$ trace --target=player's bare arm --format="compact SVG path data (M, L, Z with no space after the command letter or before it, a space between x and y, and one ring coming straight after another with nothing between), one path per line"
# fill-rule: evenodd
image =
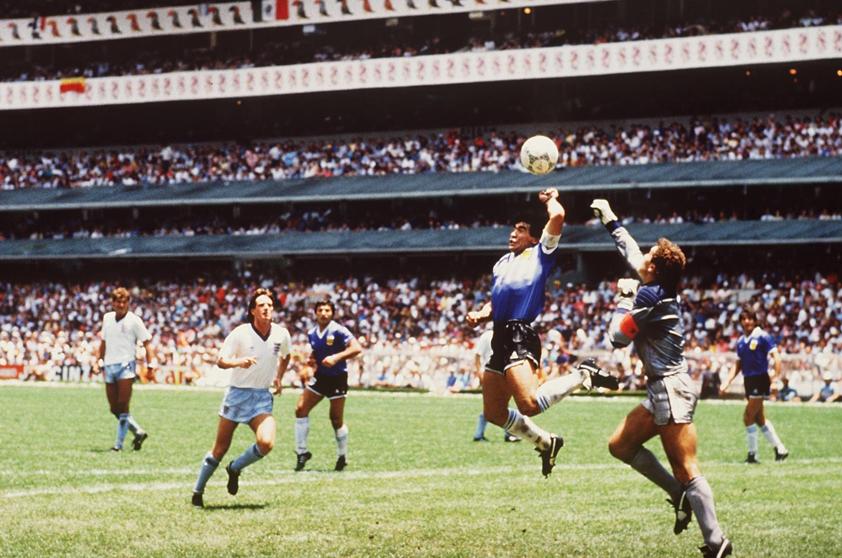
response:
M356 339L352 339L346 349L341 352L326 357L322 360L322 364L328 368L332 367L338 363L356 356L362 352L362 347Z
M282 391L282 379L285 374L289 364L292 355L288 355L279 359L277 371L274 381L274 387L273 385L275 395L280 395Z
M226 359L220 356L217 362L217 366L222 369L239 368L249 368L257 363L256 358L252 357L246 357L238 359Z

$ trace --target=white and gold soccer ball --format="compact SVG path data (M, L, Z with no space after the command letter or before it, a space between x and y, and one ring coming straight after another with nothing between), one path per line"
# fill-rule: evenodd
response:
M539 175L543 175L548 173L554 169L558 160L559 154L557 147L554 141L546 136L540 135L536 135L529 138L523 143L520 153L520 160L523 167L532 174Z

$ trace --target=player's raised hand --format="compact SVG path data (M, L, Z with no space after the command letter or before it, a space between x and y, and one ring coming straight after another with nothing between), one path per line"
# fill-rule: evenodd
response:
M617 216L612 210L608 201L604 199L594 199L590 206L593 211L595 216L599 218L604 225L606 225L611 222L618 220Z
M555 188L548 188L538 193L539 202L546 204L550 199L559 199L559 191Z
M240 368L250 368L250 367L255 365L257 361L256 362L256 358L252 357L245 357L247 358L243 358L240 362Z

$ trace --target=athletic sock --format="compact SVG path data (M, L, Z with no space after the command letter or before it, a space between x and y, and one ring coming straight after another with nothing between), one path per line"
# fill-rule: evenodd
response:
M583 382L583 373L577 369L572 372L559 378L546 382L539 387L536 392L536 396L537 402L542 411L546 411L549 407L557 403L581 386Z
M478 418L478 420L474 436L474 439L481 439L484 435L487 424L487 420L485 418L484 414L481 413Z
M295 425L295 430L296 450L298 454L302 454L308 451L309 418L310 417L303 417L299 418L296 418Z
M215 471L219 464L219 461L214 458L210 451L204 458L201 465L196 483L193 492L202 494L208 481Z
M746 435L748 448L748 452L753 454L757 454L758 448L758 444L757 427L754 423L746 428Z
M761 427L761 431L764 435L768 442L776 449L781 453L788 453L785 447L778 436L774 427L771 421L767 420L766 421L765 425Z
M128 416L128 429L134 434L136 434L144 432L143 428L139 425L130 413Z
M347 456L349 428L344 423L340 428L335 430L335 437L337 445L337 457L343 456Z
M117 430L115 443L115 447L122 448L128 429L128 413L123 413L119 415L118 420Z
M238 472L264 457L260 452L256 443L255 443L244 451L238 458L231 463L231 469Z
M673 502L677 503L681 498L682 487L672 474L667 471L653 453L642 446L639 450L628 464L634 469L655 484L663 489L669 495Z
M518 411L514 409L509 409L508 421L503 425L503 429L530 441L537 447L542 450L548 449L550 443L551 434L540 428L529 418L523 415Z
M724 537L716 516L713 493L711 488L703 476L699 476L692 479L686 486L686 495L701 530L705 543L711 548L716 548L721 545Z

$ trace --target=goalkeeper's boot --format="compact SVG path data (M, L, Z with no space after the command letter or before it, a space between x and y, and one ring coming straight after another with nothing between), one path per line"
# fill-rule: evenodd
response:
M721 558L732 555L733 551L733 544L725 537L719 546L712 548L708 545L703 546L699 548L704 558Z
M583 386L589 390L595 387L603 387L610 390L616 390L620 387L617 379L603 370L593 358L588 358L580 363L577 368L583 375Z
M677 503L670 499L666 500L673 506L675 514L674 534L678 535L685 530L691 521L692 517L692 509L688 498L685 491L682 492Z

